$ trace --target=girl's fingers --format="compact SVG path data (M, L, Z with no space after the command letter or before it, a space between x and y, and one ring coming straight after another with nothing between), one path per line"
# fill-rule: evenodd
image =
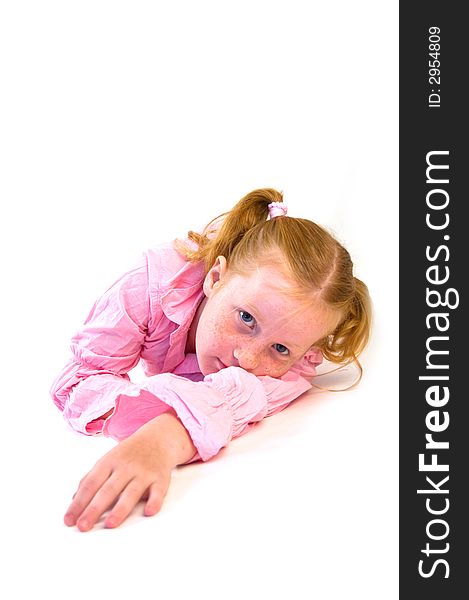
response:
M103 467L94 467L81 481L78 488L73 497L72 502L66 512L64 519L64 523L68 526L75 525L77 520L101 486L109 477L111 473L110 469Z
M99 489L78 518L76 524L81 531L87 531L91 529L101 517L104 513L114 502L128 483L129 479L128 476L117 473L112 473Z
M121 494L119 499L105 520L105 526L111 528L117 527L124 521L144 495L147 486L136 479L132 479Z
M146 496L147 496L147 501L145 505L144 512L145 516L152 516L156 514L161 508L164 500L165 494L161 487L158 483L153 483L148 489Z

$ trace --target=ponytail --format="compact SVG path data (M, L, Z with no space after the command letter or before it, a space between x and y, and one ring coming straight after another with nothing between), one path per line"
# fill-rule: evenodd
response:
M212 267L218 256L224 256L229 264L231 256L235 248L248 231L266 222L269 214L268 205L273 202L283 202L283 196L281 192L271 188L255 189L242 198L230 212L221 214L210 222L205 228L202 234L189 230L188 239L196 244L196 250L191 250L187 245L177 241L176 248L191 262L204 261L206 273Z
M333 332L316 346L322 350L324 358L334 363L345 364L355 363L360 371L360 379L362 372L362 367L357 359L368 343L371 329L372 311L371 301L367 286L360 280L354 277L353 279L355 286L354 294L346 311L345 316Z

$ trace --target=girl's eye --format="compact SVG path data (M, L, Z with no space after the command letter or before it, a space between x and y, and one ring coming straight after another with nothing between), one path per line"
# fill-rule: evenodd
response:
M239 310L239 315L242 322L249 326L253 326L255 324L255 320L253 316L249 313L245 311L241 310L240 312Z
M278 353L283 354L281 355L287 356L289 355L289 351L288 348L281 344L277 344L279 343L275 344L274 343L274 347Z

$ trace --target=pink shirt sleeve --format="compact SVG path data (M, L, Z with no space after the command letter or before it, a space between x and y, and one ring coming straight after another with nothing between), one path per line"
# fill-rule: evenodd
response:
M172 408L188 432L198 452L191 460L208 460L232 439L243 434L256 422L285 408L289 403L311 387L308 378L314 376L318 355L313 352L281 378L257 377L237 367L231 367L210 375L198 382L170 373L155 374L139 384L132 383L127 374L139 361L147 330L149 315L149 286L146 259L144 255L139 265L120 278L94 305L83 326L72 339L73 356L54 382L51 389L53 400L62 411L66 420L75 431L88 435L103 433L119 441L129 436L146 422ZM161 316L152 314L152 320L157 321ZM112 411L105 420L100 417Z
M163 412L162 407L172 407L187 430L198 453L190 462L200 458L205 461L213 456L232 439L245 433L252 424L286 407L289 403L311 387L305 379L294 373L288 373L282 380L268 377L257 377L238 367L231 367L207 376L200 383L169 373L152 376L140 385L142 392L138 399L125 393L118 396L114 413L105 423L103 433L118 440L125 439L151 418Z

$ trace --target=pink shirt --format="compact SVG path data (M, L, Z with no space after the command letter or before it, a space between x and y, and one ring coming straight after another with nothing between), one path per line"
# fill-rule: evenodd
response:
M71 339L72 357L53 383L50 391L53 399L72 428L85 435L103 434L119 441L129 436L145 423L172 408L188 432L198 452L190 462L200 459L207 461L232 439L245 433L254 423L283 409L293 400L312 387L309 381L316 373L315 367L322 362L321 351L313 350L279 379L266 376L257 377L238 367L230 367L204 377L199 368L196 354L185 354L188 331L196 311L204 296L202 286L204 275L203 264L187 262L169 243L147 250L135 267L115 282L94 305L84 324ZM138 384L131 382L128 373L140 360L147 379ZM113 414L106 419L99 418L111 410Z

